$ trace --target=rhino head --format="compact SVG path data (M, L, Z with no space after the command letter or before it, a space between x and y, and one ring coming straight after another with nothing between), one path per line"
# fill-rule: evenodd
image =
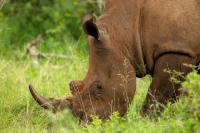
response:
M89 68L87 73L84 79L80 81L79 80L71 81L69 85L73 96L61 99L46 98L38 94L32 86L28 86L33 97L43 108L47 109L52 108L53 112L56 112L61 110L67 108L71 111L73 115L80 118L81 120L86 121L90 120L91 116L97 115L102 119L108 118L110 114L115 111L118 111L122 117L126 113L128 106L134 95L135 91L135 82L136 76L135 71L129 60L124 53L121 47L118 47L116 43L110 34L113 33L108 31L108 27L104 27L104 25L96 20L96 18L90 14L86 14L83 18L82 23L83 29L87 36L89 52Z

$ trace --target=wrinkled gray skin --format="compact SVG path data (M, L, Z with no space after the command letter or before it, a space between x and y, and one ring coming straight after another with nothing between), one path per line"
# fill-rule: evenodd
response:
M122 116L126 113L128 106L133 98L135 93L136 76L138 77L142 77L148 74L153 75L153 80L147 94L146 100L141 111L143 115L149 114L152 109L160 112L162 108L159 106L151 106L156 103L165 104L169 101L175 101L177 97L182 93L179 90L180 85L169 81L170 75L162 70L167 68L183 72L186 74L192 70L182 64L185 63L198 65L200 61L200 0L106 0L104 13L97 19L90 14L86 14L83 18L82 23L83 28L87 36L89 51L89 67L88 72L83 80L79 81L77 80L70 82L70 88L73 96L62 99L49 99L39 95L31 86L29 88L35 100L43 107L47 109L52 106L54 112L61 110L68 107L74 115L84 121L88 121L91 115L97 115L101 118L106 120L113 111L118 111Z

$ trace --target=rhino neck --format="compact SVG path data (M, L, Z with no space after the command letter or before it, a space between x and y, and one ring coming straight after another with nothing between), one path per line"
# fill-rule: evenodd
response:
M112 44L114 48L118 48L122 55L129 59L131 63L135 69L137 74L137 76L141 77L145 75L146 74L146 70L143 56L142 43L142 37L140 33L142 26L141 28L142 14L142 9L144 4L144 0L128 0L130 1L122 0L107 0L105 6L105 10L102 16L99 17L98 21L98 25L105 27L106 27L108 33L112 42L114 42Z

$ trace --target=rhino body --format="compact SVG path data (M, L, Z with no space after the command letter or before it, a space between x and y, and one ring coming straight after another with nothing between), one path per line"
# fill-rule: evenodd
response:
M73 96L62 99L50 99L40 96L30 85L30 89L33 96L38 103L45 108L49 108L51 104L56 112L64 108L69 108L74 115L85 121L89 120L91 115L97 115L103 119L107 119L112 112L117 111L123 116L127 111L127 108L134 96L136 87L136 77L142 77L148 74L152 75L153 79L144 104L142 110L142 114L149 114L152 109L161 112L161 106L151 106L156 103L165 104L170 101L175 101L181 93L179 92L180 85L170 81L170 74L165 72L164 69L175 70L186 74L192 70L182 64L184 63L198 65L200 62L200 0L115 0L106 0L105 7L103 14L97 19L90 14L87 14L83 17L82 24L84 30L87 35L89 51L89 69L84 79L80 81L76 80L71 82L70 86ZM182 81L185 80L181 77L177 77Z

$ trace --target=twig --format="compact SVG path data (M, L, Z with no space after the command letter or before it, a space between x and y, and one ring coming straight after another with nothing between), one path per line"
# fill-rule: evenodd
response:
M40 57L41 56L39 51L38 50L36 46L40 43L43 39L41 34L40 34L30 42L27 44L26 49L26 54L30 55L30 56L32 59L34 64L37 64Z
M4 0L0 0L0 11L3 7L5 2Z
M72 57L68 57L64 55L60 55L59 53L59 55L47 53L40 53L41 57L49 59L49 58L53 58L66 59L72 59Z
M30 42L27 44L26 49L26 55L29 55L31 57L34 64L38 64L40 58L44 58L48 60L51 60L52 58L67 59L73 59L72 57L68 57L64 55L60 55L49 53L41 53L37 48L37 46L43 39L41 34L40 34Z

